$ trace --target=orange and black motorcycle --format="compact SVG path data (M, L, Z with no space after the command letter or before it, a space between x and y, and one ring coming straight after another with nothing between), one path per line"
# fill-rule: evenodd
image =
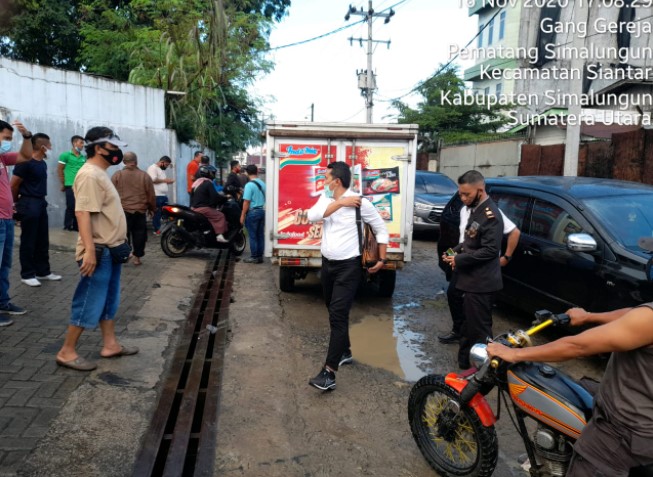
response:
M498 443L495 424L500 414L501 396L523 441L530 463L530 475L536 477L565 477L573 450L573 445L591 416L593 404L593 389L585 383L581 384L558 369L544 363L526 362L512 364L489 358L486 344L477 344L470 351L470 360L477 371L468 375L452 373L445 376L429 375L419 380L411 390L408 406L408 415L413 437L430 466L443 476L491 476L496 466L498 455ZM535 313L536 320L529 330L503 334L494 340L508 346L523 347L531 345L530 337L548 326L569 324L569 317L565 314L556 315L544 310ZM498 387L497 412L493 411L484 396ZM630 476L653 477L653 469L649 466L631 470ZM533 433L529 435L528 419L535 421Z

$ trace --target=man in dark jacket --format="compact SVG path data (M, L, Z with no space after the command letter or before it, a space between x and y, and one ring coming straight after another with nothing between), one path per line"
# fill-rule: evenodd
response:
M227 222L224 214L216 208L227 200L223 196L217 193L212 181L215 177L216 171L215 167L208 165L203 165L198 168L197 178L192 185L191 194L191 209L202 214L207 217L213 228L218 242L225 243L229 241L223 235L227 230Z
M446 255L443 259L455 269L457 275L456 288L464 293L463 306L465 320L462 326L458 360L461 369L470 368L469 351L474 344L483 342L492 335L492 308L495 292L502 289L502 278L500 266L500 255L503 232L503 221L499 209L486 192L484 178L479 172L472 170L458 177L459 194L464 204L470 208L471 212L465 228L464 241L453 248L454 255Z
M241 170L239 161L234 160L230 162L231 171L226 180L224 188L226 193L230 195L237 200L240 200L241 196L242 196L243 188L240 177L240 170Z

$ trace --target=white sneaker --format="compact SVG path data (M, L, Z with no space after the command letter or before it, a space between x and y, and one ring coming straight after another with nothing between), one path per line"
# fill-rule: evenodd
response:
M62 279L62 277L63 276L51 273L49 275L45 276L37 276L36 278L40 280L53 281L58 281Z
M37 287L41 286L41 283L38 279L34 278L30 278L28 279L21 279L21 282L31 287Z
M216 240L221 243L228 243L228 240L222 235L224 234L219 234L216 236Z

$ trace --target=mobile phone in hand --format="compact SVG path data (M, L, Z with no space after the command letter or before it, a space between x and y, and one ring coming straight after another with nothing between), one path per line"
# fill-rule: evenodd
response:
M456 252L451 248L450 248L446 250L445 254L448 256L455 256L456 254Z

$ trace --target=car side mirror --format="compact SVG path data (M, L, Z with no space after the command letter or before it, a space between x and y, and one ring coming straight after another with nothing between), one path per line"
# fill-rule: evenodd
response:
M593 252L597 250L598 246L596 241L591 235L584 233L575 233L569 235L567 239L567 249L574 252Z

